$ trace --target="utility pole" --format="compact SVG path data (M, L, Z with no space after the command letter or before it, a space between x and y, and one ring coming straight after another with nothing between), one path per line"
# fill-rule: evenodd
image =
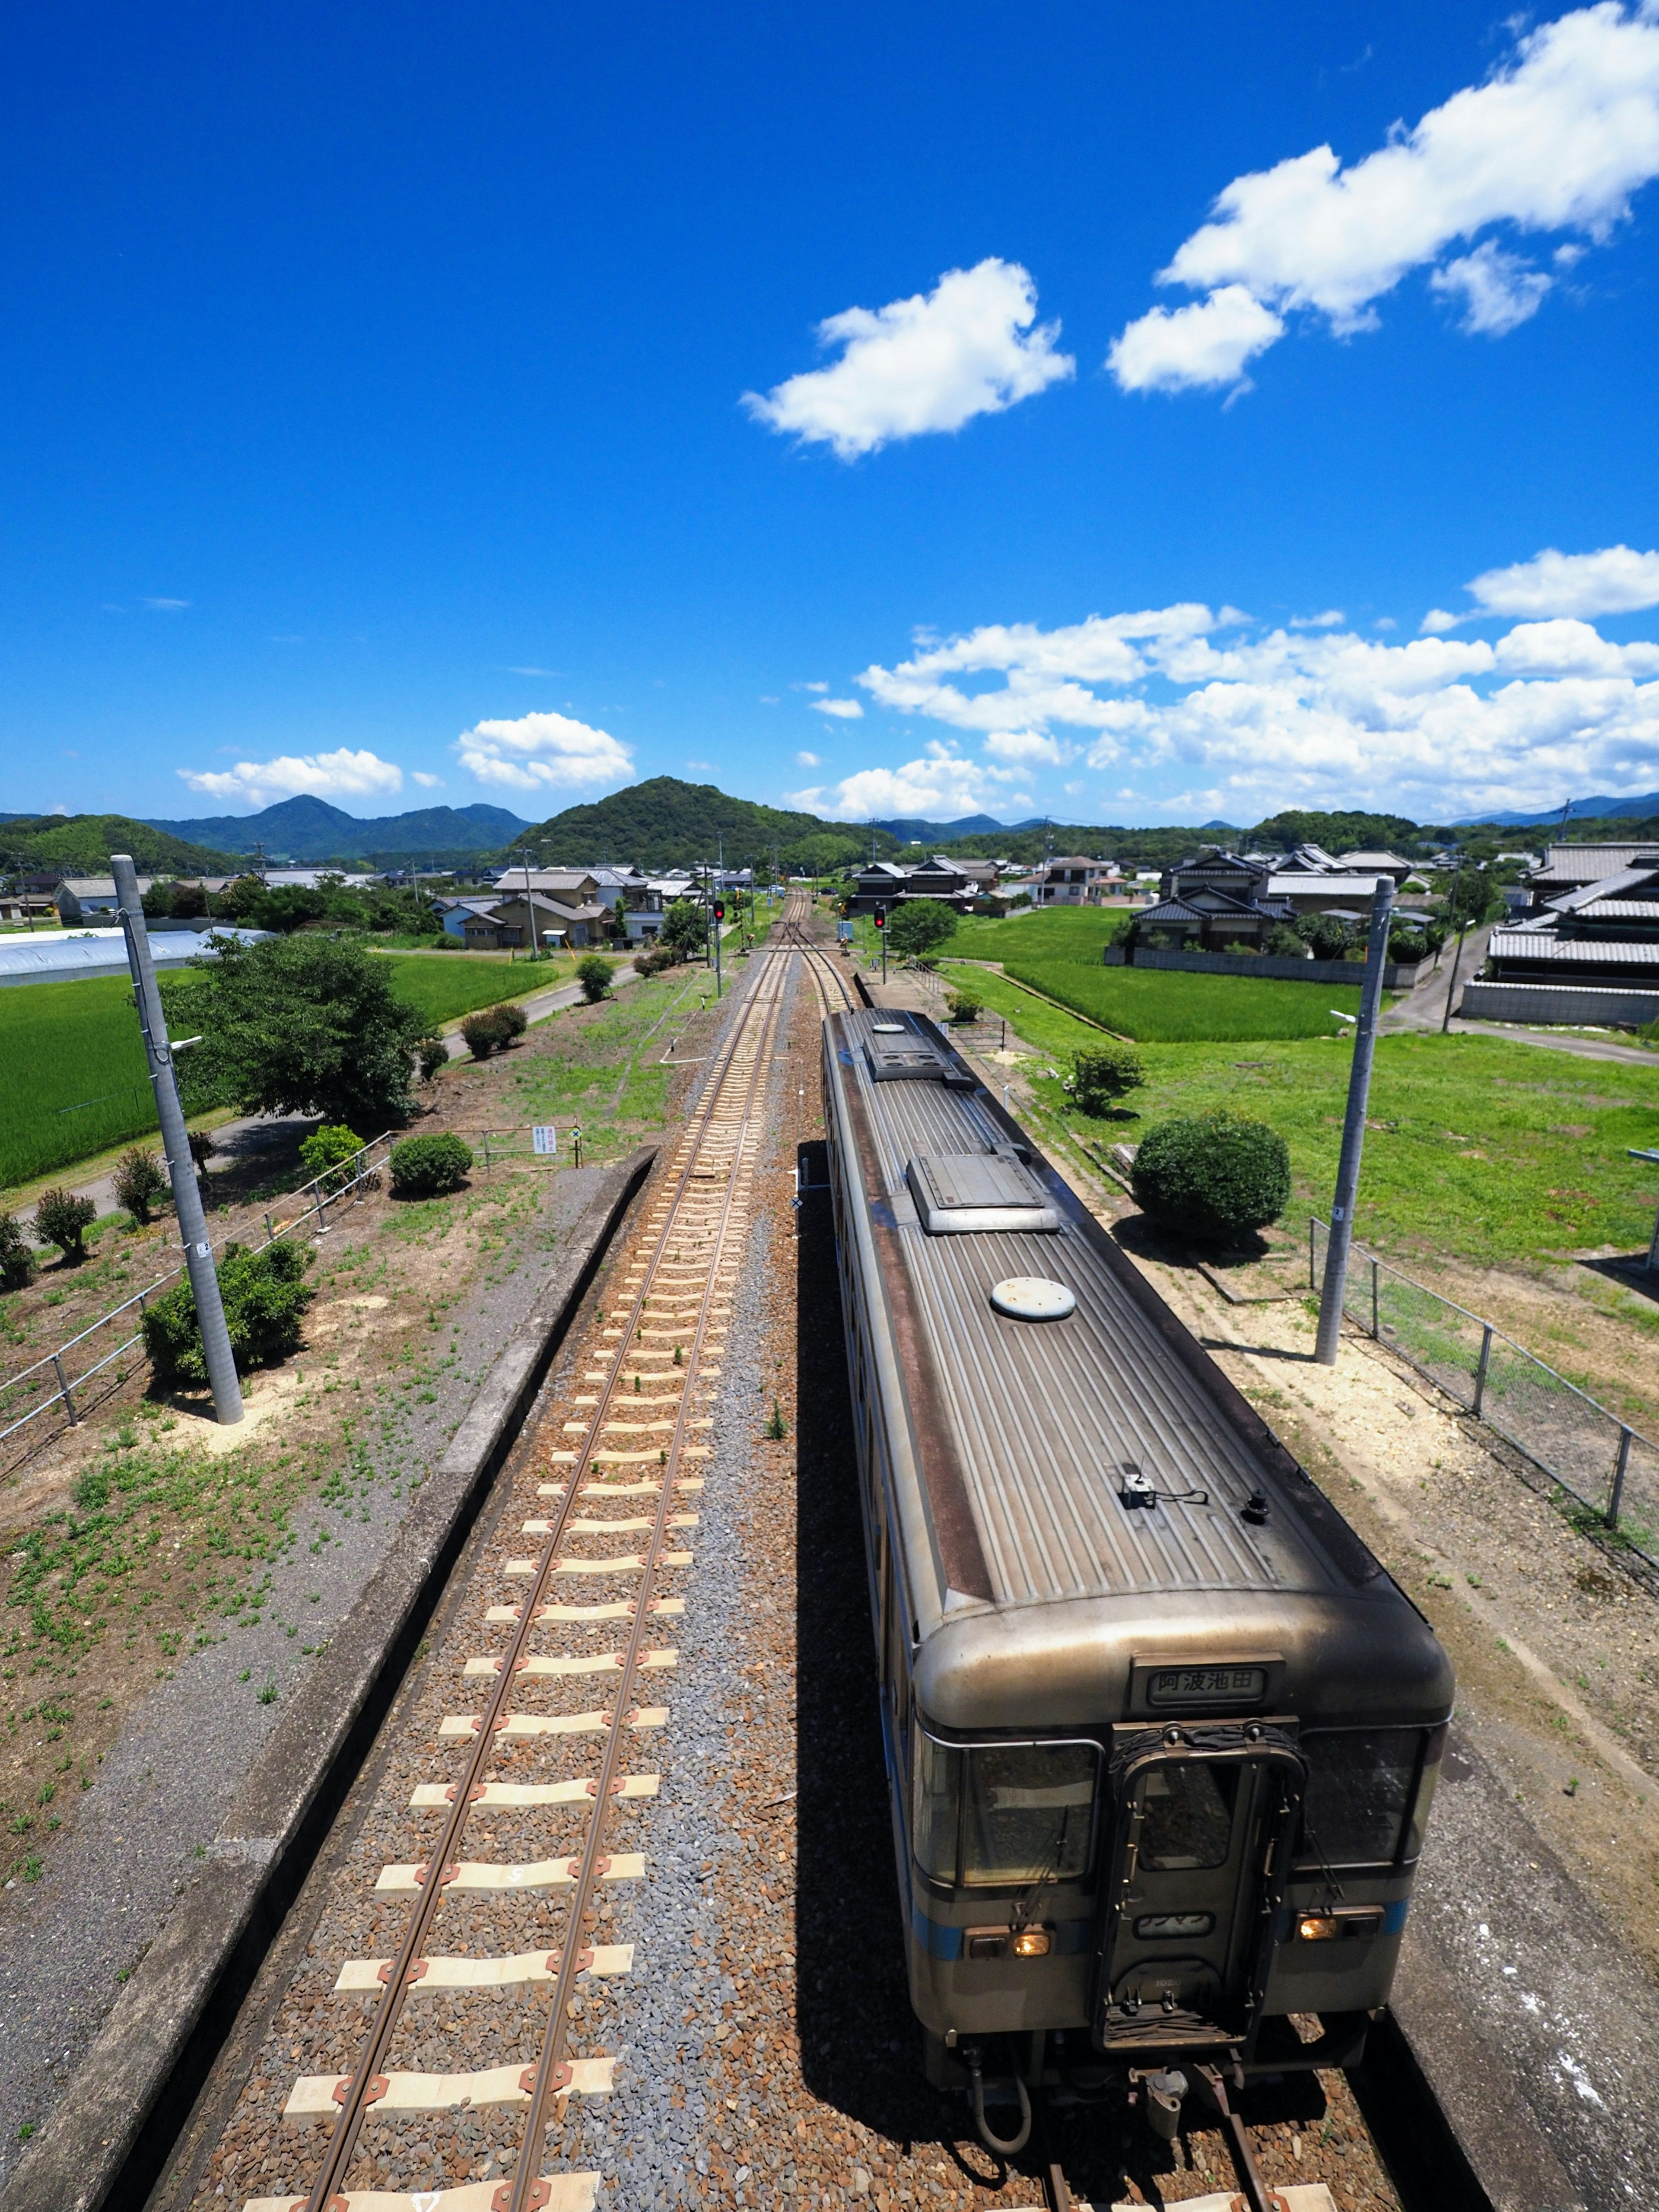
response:
M530 856L526 847L522 852L526 919L526 932L532 961L538 955L535 924L530 881Z
M229 1426L244 1418L242 1400L176 1079L164 1013L151 956L133 860L129 855L111 855L118 902L176 1211L218 1422Z
M1315 1357L1317 1364L1330 1366L1336 1364L1356 1199L1362 1158L1366 1113L1395 889L1392 877L1376 878L1348 1097L1327 1252Z
M1448 1034L1462 950L1468 925L1467 910L1461 916L1452 969L1449 976L1444 1008L1443 1012L1442 1034ZM1458 866L1455 873L1453 892L1454 903L1457 901L1463 866L1463 855L1460 853Z

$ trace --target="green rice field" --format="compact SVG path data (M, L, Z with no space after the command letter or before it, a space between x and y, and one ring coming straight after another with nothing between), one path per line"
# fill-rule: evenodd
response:
M1357 1016L1359 994L1357 986L1331 986L1237 976L1094 966L1066 960L1018 958L1005 961L1006 972L1097 1023L1141 1042L1241 1042L1328 1036L1346 1026L1334 1018L1333 1008Z
M1121 937L1133 916L1131 908L1078 908L1018 912L1000 919L969 915L960 918L957 931L942 950L948 957L1002 962L1038 959L1098 966L1104 947Z
M123 977L94 977L0 989L0 1189L12 1188L129 1141L148 1138L158 1127L129 983ZM506 963L440 955L396 957L392 988L398 996L417 1006L434 1028L470 1012L567 981L570 961ZM164 999L175 979L162 977Z

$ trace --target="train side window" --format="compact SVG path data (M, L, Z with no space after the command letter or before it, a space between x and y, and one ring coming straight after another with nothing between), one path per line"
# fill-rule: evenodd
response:
M1147 1771L1141 1787L1139 1863L1154 1871L1212 1869L1224 1864L1229 1854L1238 1779L1238 1769L1198 1760L1162 1763Z
M1078 1879L1086 1869L1093 1817L1097 1758L1093 1746L1079 1743L981 1747L966 1752L962 1878L965 1886Z
M1325 1866L1394 1863L1399 1856L1426 1734L1421 1729L1313 1731L1301 1740L1308 1772L1297 1859L1306 1864Z

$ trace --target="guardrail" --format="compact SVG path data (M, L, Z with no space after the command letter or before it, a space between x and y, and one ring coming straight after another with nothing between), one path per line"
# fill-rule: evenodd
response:
M13 1394L33 1377L52 1370L54 1382L45 1397L0 1429L0 1444L53 1408L61 1408L71 1426L80 1420L73 1394L142 1340L142 1319L149 1301L173 1283L184 1272L182 1259L138 1292L19 1372L0 1382L0 1411L13 1401ZM258 1249L314 1223L317 1235L326 1233L326 1212L349 1195L360 1203L363 1190L376 1184L383 1161L372 1157L395 1141L399 1133L388 1131L367 1144L351 1162L331 1168L289 1195L302 1201L297 1212L287 1220L275 1223L270 1211L264 1212L265 1237ZM139 1325L80 1373L71 1376L65 1370L65 1359L89 1340L136 1310Z
M1659 1446L1489 1322L1355 1244L1345 1291L1344 1310L1348 1318L1497 1432L1602 1525L1655 1567L1659 1567ZM1309 1266L1310 1291L1320 1290L1329 1226L1317 1217L1310 1217Z

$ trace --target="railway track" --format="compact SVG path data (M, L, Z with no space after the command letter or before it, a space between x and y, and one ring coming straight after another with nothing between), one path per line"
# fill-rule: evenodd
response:
M626 1302L598 1317L566 1415L550 1414L538 1455L544 1513L522 1522L531 1555L504 1559L495 1601L471 1615L493 1631L465 1660L463 1680L480 1692L472 1710L444 1715L406 1808L418 1854L380 1866L359 1920L381 1930L386 1955L340 1959L331 1996L356 2021L323 2021L325 2048L353 2046L349 2064L296 2073L262 2164L276 2191L238 2194L248 2212L407 2212L440 2202L447 2212L588 2212L604 2177L565 2164L560 2143L571 2100L611 2094L616 2053L584 2047L582 1990L631 1970L631 1947L602 1942L609 1887L647 1877L640 1816L659 1788L645 1747L672 1721L662 1689L674 1676L673 1619L683 1612L713 1394L719 1386L723 1326L749 1222L763 1088L793 954L814 960L802 926L811 902L792 893L777 940L751 970L744 1003L616 1277ZM417 2171L440 2115L492 2114L495 2177L457 2185L452 2166ZM478 2010L494 2002L501 2019L496 2063L475 2063L491 2032ZM495 1830L507 1826L523 1856L495 1856Z

